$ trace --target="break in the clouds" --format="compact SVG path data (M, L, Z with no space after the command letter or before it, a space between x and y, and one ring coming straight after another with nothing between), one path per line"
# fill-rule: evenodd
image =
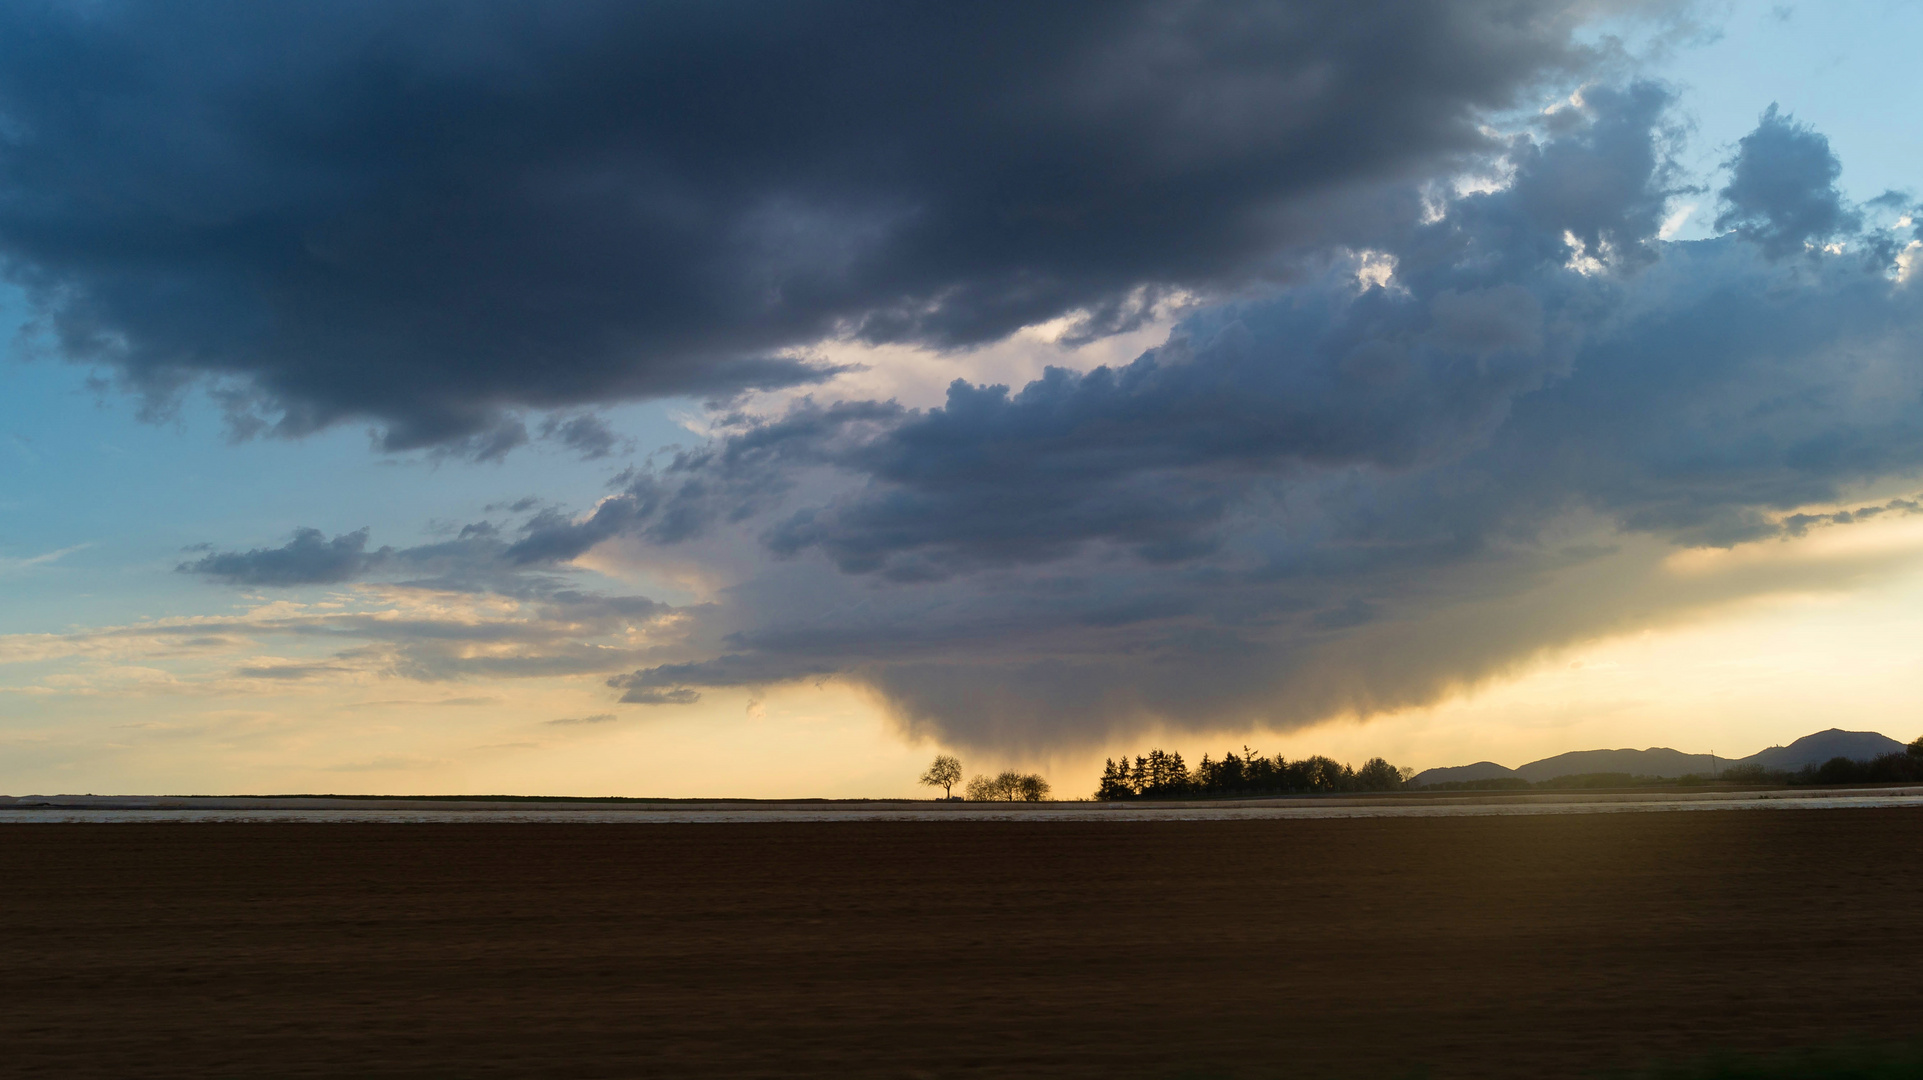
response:
M61 355L112 371L159 411L188 386L207 386L241 433L301 434L350 419L377 422L385 448L439 447L485 460L529 439L517 412L671 395L715 396L819 381L832 370L792 353L828 338L964 347L1073 312L1086 336L1130 326L1169 290L1231 291L1280 271L1276 257L1374 209L1373 187L1448 168L1491 148L1482 120L1588 68L1600 55L1571 37L1603 5L1532 0L1274 5L1210 2L900 4L896 2L234 5L110 2L12 4L0 13L0 260L41 311L43 335ZM592 458L613 447L591 421L570 419L548 432Z

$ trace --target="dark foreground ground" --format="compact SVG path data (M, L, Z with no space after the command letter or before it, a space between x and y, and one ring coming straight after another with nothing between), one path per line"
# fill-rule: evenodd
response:
M19 825L0 828L0 1073L8 1077L1333 1077L1566 1076L1725 1048L1755 1050L1923 1034L1923 811L1895 809L1384 820L1030 824L979 822L738 825Z

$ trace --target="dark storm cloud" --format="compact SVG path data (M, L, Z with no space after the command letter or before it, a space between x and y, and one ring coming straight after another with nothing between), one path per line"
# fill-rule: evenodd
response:
M360 561L329 573L519 599L515 620L364 619L305 624L286 633L355 640L332 661L422 680L595 674L630 705L691 704L708 691L841 675L876 691L907 726L955 743L1039 751L1145 725L1293 724L1425 703L1555 645L1776 587L1821 588L1853 567L1678 581L1660 568L1677 546L1728 545L1849 525L1913 502L1844 500L1853 490L1923 469L1923 306L1882 235L1836 234L1849 251L1781 260L1756 230L1683 245L1655 239L1667 195L1679 189L1660 87L1592 88L1507 145L1503 187L1454 197L1387 191L1384 214L1291 286L1198 311L1135 363L1080 373L1056 369L1020 390L958 381L936 410L873 401L801 402L778 417L721 416L724 437L616 478L612 495L581 515L526 499L440 543L368 553L365 535L297 537L288 550L339 546ZM695 559L722 532L757 539L770 560L711 605L690 609L574 589L566 562L603 543L671 547ZM1834 198L1834 173L1763 154L1746 167L1791 207ZM269 550L203 556L194 572L272 565ZM674 624L640 646L620 635Z
M943 408L896 415L845 404L805 407L677 463L650 483L728 503L742 490L781 492L780 472L828 464L864 479L846 494L775 521L762 535L776 555L823 549L843 572L892 571L913 578L961 567L1059 559L1091 541L1118 544L1151 561L1183 562L1213 551L1220 528L1262 491L1311 497L1333 469L1366 470L1367 484L1349 494L1393 499L1379 504L1322 498L1323 516L1364 540L1386 540L1396 528L1446 528L1469 543L1513 514L1555 514L1575 502L1610 512L1625 526L1689 543L1727 544L1772 533L1766 512L1837 497L1845 485L1900 471L1923 459L1923 432L1911 408L1918 312L1915 290L1853 256L1795 269L1770 266L1772 237L1744 235L1668 248L1659 266L1652 244L1664 197L1676 182L1664 159L1663 92L1648 86L1589 91L1585 124L1558 118L1546 143L1518 146L1514 181L1503 190L1461 198L1448 214L1388 239L1396 274L1390 287L1361 287L1343 269L1264 301L1221 306L1187 320L1167 345L1118 370L1053 371L1019 391L956 382ZM1778 160L1784 176L1770 176L1766 159L1751 159L1749 176L1798 206L1834 196L1833 174ZM683 535L652 527L669 505L623 497L628 531L660 543Z
M341 649L329 663L424 680L590 674L630 705L692 704L708 690L842 676L878 693L908 727L960 744L1041 750L1147 726L1287 725L1426 703L1558 645L1774 589L1830 587L1877 557L1680 578L1663 567L1679 548L1760 542L1915 509L1887 493L1923 469L1923 300L1899 257L1914 235L1863 222L1901 212L1903 196L1852 207L1823 136L1772 109L1732 158L1715 240L1660 241L1667 200L1684 190L1664 88L1595 86L1497 136L1479 124L1590 61L1567 43L1577 10L1518 2L1452 4L508 7L336 6L301 15L117 6L0 12L0 199L0 245L71 356L106 363L159 397L211 375L238 428L296 434L355 415L385 423L385 445L492 459L536 437L598 459L619 443L593 414L596 402L680 392L711 396L718 439L616 477L608 497L579 512L526 499L433 544L370 550L366 531L196 557L181 570L250 586L364 583L513 615L315 616L274 629ZM1164 343L1128 365L1048 373L1020 388L956 380L941 407L806 399L774 417L725 412L730 394L820 377L782 351L832 338L966 347L1072 312L1071 341L1132 327L1177 289L1204 296ZM569 563L601 545L644 560L661 547L736 584L695 608L593 592ZM326 665L259 663L256 677L320 677Z
M728 598L718 659L647 666L613 684L654 694L842 673L879 691L910 725L959 743L1040 749L1138 725L1287 724L1424 703L1555 645L1763 590L1823 586L1839 568L1677 580L1661 563L1676 548L1751 543L1910 508L1912 499L1798 513L1923 469L1923 298L1887 259L1884 237L1832 230L1848 251L1783 261L1779 240L1817 227L1741 228L1716 240L1664 245L1655 236L1666 195L1677 189L1661 90L1591 88L1512 149L1513 180L1369 237L1395 269L1386 286L1356 280L1354 258L1332 254L1325 277L1190 317L1165 346L1118 370L1056 371L1018 391L958 382L941 409L902 411L808 404L683 457L645 483L685 494L686 518L719 530L734 511L780 561ZM1756 222L1811 221L1797 208L1835 204L1839 230L1856 227L1828 168L1806 168L1814 151L1739 157L1748 190L1772 192ZM667 503L628 502L605 534L662 544L682 534L651 530ZM800 478L825 472L847 480L824 498ZM1767 116L1755 142L1766 149L1784 122ZM1794 147L1827 146L1795 128Z
M929 5L876 2L690 4L342 3L299 6L111 3L11 5L0 12L0 252L66 357L110 367L160 409L184 387L211 382L238 433L300 434L356 416L383 424L382 445L497 457L529 438L515 411L678 394L719 396L822 379L825 369L781 354L828 337L950 346L990 341L1024 325L1081 310L1083 337L1130 327L1165 290L1234 288L1272 272L1278 249L1319 240L1374 205L1368 190L1491 148L1480 118L1593 61L1570 34L1598 5L1512 0L1276 5L1168 2ZM547 433L590 457L608 447L590 421L568 421ZM1598 226L1569 216L1568 227L1593 242Z
M550 516L515 551L565 558L617 533L669 544L722 521L746 519L785 493L794 470L829 465L869 481L826 505L803 508L767 528L766 543L779 556L820 548L842 571L927 579L967 566L1057 560L1093 540L1119 544L1151 562L1180 562L1211 551L1223 520L1278 471L1355 465L1397 471L1452 458L1481 443L1506 416L1514 398L1566 370L1589 308L1614 286L1569 272L1563 264L1592 247L1622 265L1643 265L1670 177L1661 155L1663 91L1645 84L1620 92L1592 90L1591 117L1546 144L1517 146L1515 182L1503 191L1465 200L1454 214L1400 234L1396 287L1360 287L1353 258L1277 300L1224 305L1186 321L1169 343L1121 369L1054 370L1020 390L955 382L942 408L910 413L884 403L804 404L776 421L753 425L715 447L681 454L660 473L641 473L584 521Z

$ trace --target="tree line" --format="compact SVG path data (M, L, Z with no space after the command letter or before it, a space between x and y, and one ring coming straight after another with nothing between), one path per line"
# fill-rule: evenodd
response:
M1245 747L1240 755L1230 751L1217 760L1206 754L1191 772L1180 753L1154 749L1145 755L1106 760L1095 798L1106 801L1151 798L1387 791L1401 788L1414 770L1393 766L1381 757L1371 758L1359 769L1320 755L1291 761L1280 754L1268 758Z
M1290 761L1280 754L1268 758L1245 747L1240 755L1231 751L1214 760L1206 753L1192 771L1180 753L1154 749L1143 755L1107 759L1094 797L1100 800L1389 791L1402 788L1415 771L1375 756L1358 769L1320 755ZM1880 783L1923 783L1923 737L1899 751L1862 762L1841 756L1794 771L1766 769L1755 765L1733 765L1712 778L1694 775L1667 780L1618 773L1579 774L1535 782L1515 776L1425 785L1427 791L1615 787L1660 783L1686 785L1713 782L1798 785L1830 785ZM968 801L1040 801L1049 798L1052 786L1041 775L1005 770L993 776L977 775L964 786ZM964 773L959 758L939 754L918 782L943 789L943 799L951 798Z

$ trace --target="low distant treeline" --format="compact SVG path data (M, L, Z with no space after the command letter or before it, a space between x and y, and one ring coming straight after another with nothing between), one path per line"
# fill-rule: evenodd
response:
M1370 759L1359 770L1320 755L1291 761L1279 754L1267 758L1244 747L1241 756L1229 751L1218 760L1205 755L1191 772L1180 753L1155 749L1144 755L1107 760L1095 797L1106 801L1151 798L1384 791L1399 789L1413 771L1396 767L1379 757Z
M1464 781L1453 781L1424 784L1415 790L1427 792L1474 791L1508 791L1512 790L1628 787L1661 784L1667 785L1679 783L1679 779L1646 777L1625 773L1589 773L1566 775L1532 783L1521 777L1496 777Z

